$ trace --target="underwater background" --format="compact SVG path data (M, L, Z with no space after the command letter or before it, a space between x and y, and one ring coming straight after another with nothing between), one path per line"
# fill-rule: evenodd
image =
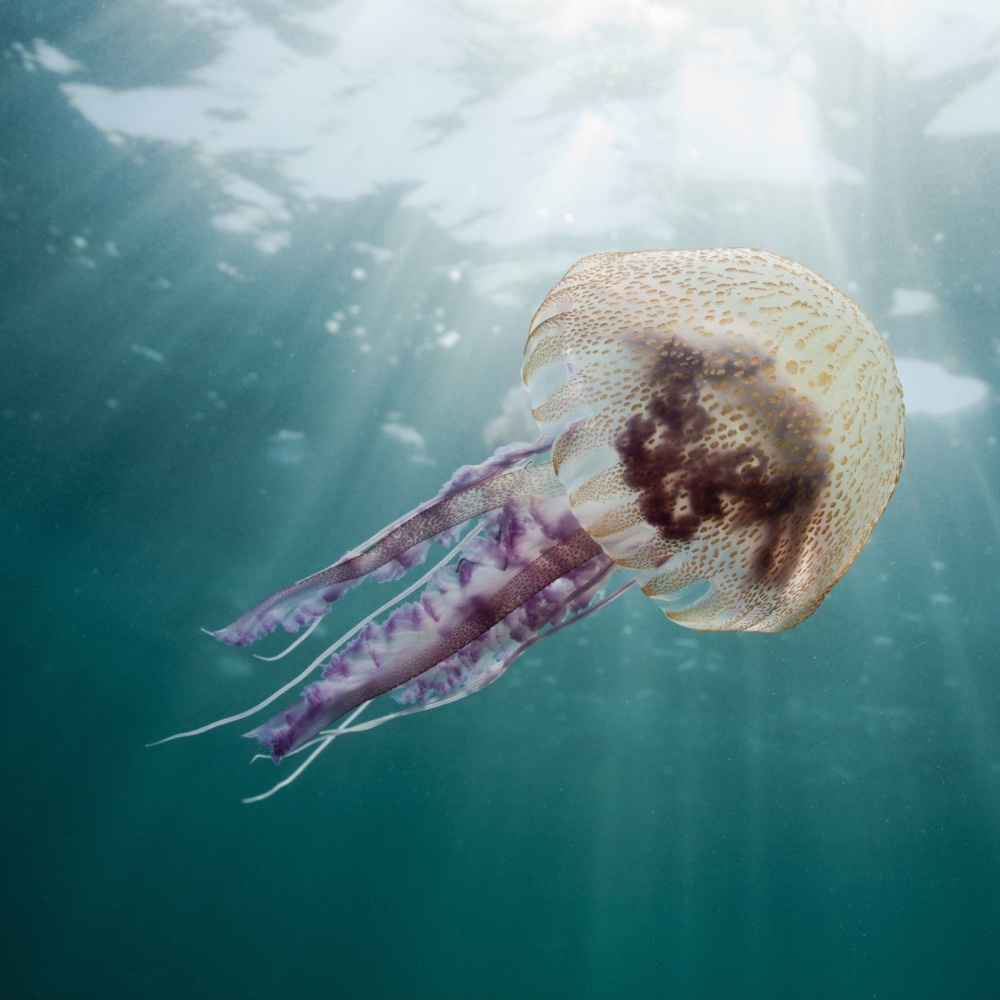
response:
M3 997L371 997L984 998L1000 996L1000 649L998 643L1000 300L1000 7L991 0L657 4L648 0L66 0L7 0L0 9L0 569L4 610ZM462 464L481 461L497 444L528 435L516 390L527 322L548 289L578 256L611 249L754 245L801 260L853 296L887 337L900 365L907 405L907 455L897 493L860 558L814 616L786 634L699 634L673 625L638 591L527 652L497 684L457 705L339 740L294 784L261 804L241 804L287 773L253 757L240 724L150 749L145 744L251 706L298 671L302 658L267 663L206 637L264 595L323 566L429 496ZM317 651L386 596L369 583L336 605L309 647Z

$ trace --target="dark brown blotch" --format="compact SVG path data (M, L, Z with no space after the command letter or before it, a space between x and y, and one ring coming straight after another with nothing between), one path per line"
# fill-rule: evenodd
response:
M754 571L762 575L787 573L795 562L787 560L789 545L779 558L779 544L783 536L793 544L826 481L820 466L801 468L787 452L797 445L799 455L818 452L811 439L815 419L809 404L786 393L771 421L774 429L768 441L749 439L727 447L711 440L713 416L701 403L702 390L725 379L740 379L760 368L760 360L743 348L711 356L679 341L669 342L654 366L656 393L642 412L630 416L614 442L621 462L625 484L638 493L641 515L666 541L687 542L708 521L730 521L735 527L761 523L765 529L754 558Z

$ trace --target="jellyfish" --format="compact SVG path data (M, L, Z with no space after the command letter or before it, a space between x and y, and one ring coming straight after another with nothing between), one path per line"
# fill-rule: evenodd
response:
M870 321L847 295L800 263L760 250L728 248L604 253L583 258L551 289L530 323L521 372L541 434L535 442L506 444L480 465L462 467L434 497L328 567L263 599L213 637L233 646L249 645L280 627L290 632L314 627L342 594L366 580L396 580L424 561L434 543L447 553L432 570L354 628L260 706L215 724L246 718L318 671L296 700L248 732L274 760L311 748L295 777L335 737L462 698L491 684L530 646L638 586L674 622L691 629L775 632L791 628L812 614L858 555L894 492L904 454L903 397L891 352ZM357 717L373 700L390 692L401 708L361 723Z

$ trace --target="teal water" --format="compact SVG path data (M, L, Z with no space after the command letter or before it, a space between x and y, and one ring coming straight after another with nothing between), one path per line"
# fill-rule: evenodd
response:
M996 254L1000 230L997 13L974 5L920 6L919 14L795 4L748 16L743 6L578 5L397 4L112 2L8 5L0 12L0 434L7 725L3 727L4 997L368 997L985 998L1000 995L1000 662L997 650L1000 336ZM274 589L318 569L436 491L454 468L490 453L483 433L516 381L531 312L575 257L607 249L713 245L761 246L800 259L844 287L887 334L904 372L909 434L901 486L861 557L813 618L783 635L702 635L674 626L637 592L530 650L497 684L458 705L339 740L296 784L256 806L240 804L287 773L252 757L239 725L150 749L145 744L253 705L301 667L302 657L266 664L204 636ZM347 596L320 631L330 641L384 598L375 583Z

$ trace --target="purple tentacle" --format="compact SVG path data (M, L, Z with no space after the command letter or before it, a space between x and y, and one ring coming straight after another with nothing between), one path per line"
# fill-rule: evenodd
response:
M299 701L248 734L270 749L274 761L303 745L337 719L364 702L409 683L400 694L401 701L418 701L465 685L493 663L511 661L518 647L533 640L541 629L586 605L614 566L575 520L564 496L545 499L533 497L506 503L502 511L487 518L487 532L473 541L457 566L445 566L432 577L419 601L399 607L380 625L370 624L325 666L322 679L308 686Z
M427 707L436 700L478 691L497 680L516 658L531 645L583 616L603 602L603 585L617 567L603 556L598 556L580 566L541 590L503 620L465 647L432 668L390 693L399 704Z
M434 539L448 546L457 537L460 527L473 518L496 509L509 500L532 495L553 496L563 491L549 463L522 466L528 459L548 451L552 439L541 438L532 444L512 444L497 450L491 458L478 465L461 467L436 495L327 568L273 594L253 606L229 626L210 634L229 645L248 645L273 631L279 624L291 633L325 615L334 601L368 577L381 581L396 579L407 570L423 561Z

